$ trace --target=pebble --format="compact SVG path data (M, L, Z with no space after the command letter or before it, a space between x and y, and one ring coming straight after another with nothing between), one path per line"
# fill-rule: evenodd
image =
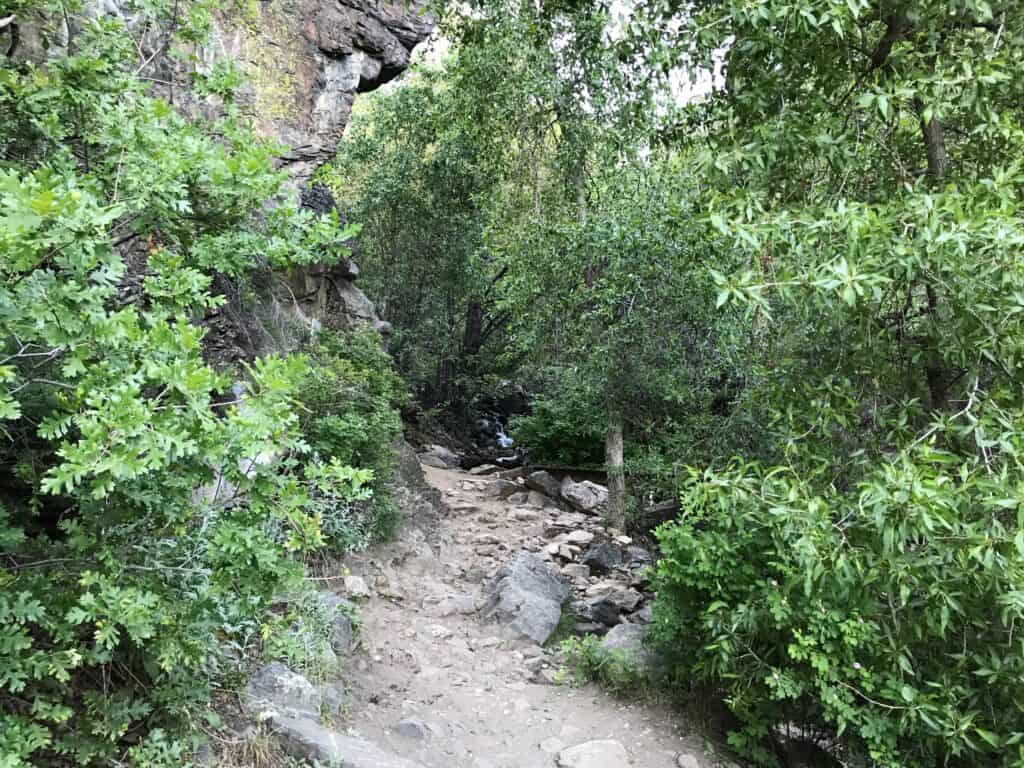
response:
M406 718L398 723L396 729L399 734L407 738L418 740L424 740L428 738L432 735L432 728L424 721L418 718Z

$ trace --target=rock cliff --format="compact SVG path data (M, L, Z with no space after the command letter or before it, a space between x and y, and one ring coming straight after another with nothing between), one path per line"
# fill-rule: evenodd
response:
M295 202L321 213L335 206L328 190L309 183L316 169L334 156L357 94L371 91L396 77L408 67L413 49L429 37L434 23L420 4L363 0L237 0L220 4L210 19L210 33L202 43L171 45L166 26L147 24L132 0L88 0L79 15L19 18L5 30L16 58L39 61L67 53L68 42L84 18L115 17L123 22L139 54L139 72L156 93L187 115L214 117L225 108L219 95L197 85L235 69L245 78L233 101L252 121L258 132L282 145L280 160L296 193ZM369 323L385 334L390 328L379 320L373 304L354 284L359 271L353 260L332 266L314 266L285 275L254 276L251 286L259 300L243 302L243 290L224 279L215 286L229 301L206 316L208 358L217 363L229 363L273 350L287 350L322 327Z

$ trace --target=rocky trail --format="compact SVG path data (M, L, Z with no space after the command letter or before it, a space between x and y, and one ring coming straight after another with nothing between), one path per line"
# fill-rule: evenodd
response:
M562 666L557 642L542 645L560 624L560 602L568 599L582 617L572 632L605 634L605 642L635 650L647 613L641 573L646 553L616 532L604 530L599 515L583 513L517 480L425 465L426 482L440 493L442 502L408 516L399 539L348 560L347 592L359 601L359 647L345 662L346 705L329 731L298 714L291 724L316 733L288 733L281 717L274 723L309 755L338 761L353 768L621 768L710 768L717 763L705 755L699 734L687 733L681 715L652 704L620 701L596 686L572 684Z

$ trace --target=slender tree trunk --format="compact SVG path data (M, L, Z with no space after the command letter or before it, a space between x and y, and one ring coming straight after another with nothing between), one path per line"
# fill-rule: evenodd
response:
M484 307L479 300L470 300L467 306L465 328L462 349L464 355L474 356L479 353L482 345L483 337Z
M613 526L624 531L625 527L625 499L626 493L624 471L624 455L623 422L621 413L617 409L611 408L608 414L608 424L605 442L605 458L609 495L607 513L608 522Z
M926 121L924 104L918 99L914 102L920 117L921 132L926 151L928 174L934 186L938 188L945 178L949 164L944 131L943 127L933 115ZM947 411L950 405L949 392L949 374L937 346L939 342L938 334L932 334L933 343L936 347L929 352L925 373L929 396L929 405L933 410ZM938 322L939 297L933 283L926 285L928 312L933 324Z

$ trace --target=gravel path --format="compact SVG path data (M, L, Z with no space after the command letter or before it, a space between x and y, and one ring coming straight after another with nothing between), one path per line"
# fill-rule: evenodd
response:
M447 511L437 520L408 520L399 540L352 559L348 567L369 585L371 595L361 606L363 650L349 661L348 681L355 693L347 726L357 733L428 768L549 768L558 764L588 768L711 768L716 762L704 755L698 735L686 733L681 715L653 705L619 701L594 686L562 685L554 650L506 638L498 625L482 621L475 611L482 584L519 550L542 551L549 542L544 537L545 524L561 514L556 508L519 508L497 498L494 481L459 471L425 467L427 481L442 493ZM605 742L573 752L573 748L597 740Z

